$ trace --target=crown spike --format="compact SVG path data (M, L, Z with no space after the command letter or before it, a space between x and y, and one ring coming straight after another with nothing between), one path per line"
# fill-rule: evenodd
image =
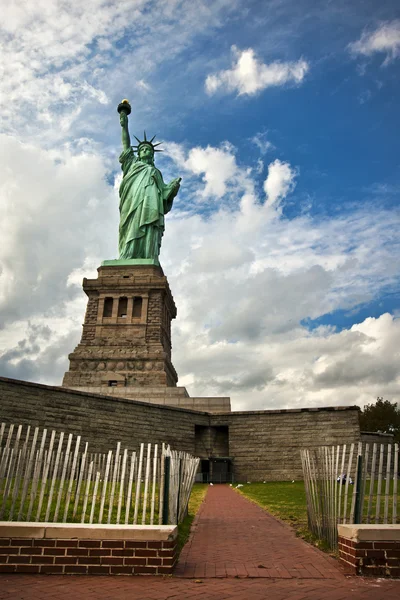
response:
M150 143L152 143L156 136L155 134L150 141Z
M160 142L156 144L153 144L153 148L154 148L162 144L162 142Z
M135 139L137 140L140 145L141 141L141 140L134 135Z
M142 141L147 142L146 133L144 129L144 140Z

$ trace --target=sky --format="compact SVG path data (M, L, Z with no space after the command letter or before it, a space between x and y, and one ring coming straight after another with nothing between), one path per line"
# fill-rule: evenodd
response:
M196 0L67 0L1 1L3 18L0 27L0 149L0 375L59 386L71 352L79 341L87 301L81 287L83 277L95 277L102 260L117 258L121 136L117 106L124 97L133 105L129 121L131 135L156 134L165 151L155 157L165 181L182 176L181 188L167 220L160 260L179 311L172 330L173 360L180 382L192 396L231 396L233 410L247 410L369 404L381 396L392 402L400 401L400 135L400 7L397 0Z

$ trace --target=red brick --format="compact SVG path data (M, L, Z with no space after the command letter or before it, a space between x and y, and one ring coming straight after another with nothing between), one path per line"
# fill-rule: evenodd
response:
M112 556L133 556L134 554L134 550L132 549L113 549L112 552Z
M163 564L164 564L162 559L160 558L153 558L151 557L147 559L147 562L148 566L160 566ZM145 560L146 562L146 558L141 560ZM135 559L138 560L140 559Z
M35 547L24 547L20 549L20 554L24 554L37 556L42 554L43 550L43 548Z
M3 555L0 554L0 563L6 563L8 558L8 555L5 554Z
M36 574L40 572L40 566L38 565L16 565L16 572L19 573L32 574Z
M12 548L9 546L7 547L0 547L0 554L9 554L12 552L19 552L19 548Z
M381 541L375 541L374 543L373 541L374 547L374 549L396 549L396 542L394 541L385 541L387 542Z
M67 549L67 556L87 556L89 555L89 551L88 549L78 548L69 548L71 549Z
M173 570L173 568L171 567L161 566L163 567L158 567L158 573L161 574L171 574Z
M124 565L131 566L146 566L146 558L134 557L130 557L132 558L124 558ZM150 560L160 560L158 559L147 559Z
M33 544L33 539L26 538L18 539L15 538L10 540L10 545L13 546L32 546Z
M34 539L33 542L33 546L46 547L54 547L56 544L56 540L39 539L39 540Z
M366 553L366 557L371 558L385 558L385 552L382 550L368 550Z
M55 557L55 564L68 565L75 565L77 562L77 558L72 556L65 556L61 557Z
M141 566L137 566L139 567L134 567L134 572L137 574L153 574L153 575L157 573L157 569L163 568L161 567L157 567Z
M396 558L400 559L400 550L391 549L387 549L389 550L386 550L386 556L389 558Z
M31 556L27 555L17 555L15 556L10 556L9 559L9 563L18 564L30 564L31 562Z
M105 566L93 566L91 565L87 567L88 574L95 575L107 575L109 574L110 568Z
M101 548L124 548L124 541L110 541L104 540L103 539Z
M89 552L89 556L109 556L110 554L110 549L90 549Z
M91 556L93 557L78 557L78 564L95 565L100 565L100 557L95 557Z
M100 564L103 565L121 565L123 560L125 560L121 557L100 557Z
M177 543L174 539L174 541L163 541L162 543L162 547L163 549L170 548L176 548L174 547L178 544Z
M135 556L146 557L157 557L157 551L155 550L137 550L139 551L135 552Z
M1 547L10 546L10 539L8 538L0 538L0 545Z
M69 565L65 565L65 569L64 572L70 574L86 574L87 570L87 567L85 566L79 566Z
M53 547L48 548L44 547L43 550L43 554L49 556L65 556L66 552L66 549L64 548L51 548Z
M54 564L54 557L38 556L32 556L31 559L31 563L34 564Z
M373 542L358 542L355 547L358 549L373 549Z
M132 574L133 572L133 567L123 566L111 566L110 568L111 574Z
M41 573L50 574L62 574L64 571L64 566L60 565L43 565L39 568Z
M174 564L175 560L175 558L163 558L162 561L162 565L165 566L172 566Z
M100 548L101 546L101 540L79 540L78 548Z
M400 567L391 567L390 570L390 576L393 577L400 577Z
M6 564L8 565L0 564L0 573L10 573L15 571L16 567L16 565L12 565Z
M163 548L162 547L162 542L148 542L148 548L159 549Z
M140 542L130 541L126 541L125 543L125 547L128 548L147 548L147 542ZM104 545L104 541L103 543L103 547L105 547Z
M57 547L72 548L77 548L78 546L78 540L56 540L56 545Z

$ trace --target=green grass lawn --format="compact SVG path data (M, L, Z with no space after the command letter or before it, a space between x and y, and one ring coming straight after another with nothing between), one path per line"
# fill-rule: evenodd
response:
M195 516L199 509L201 504L204 499L208 488L208 484L195 483L189 500L188 513L184 520L178 527L178 551L179 555L189 537L191 526L195 517Z

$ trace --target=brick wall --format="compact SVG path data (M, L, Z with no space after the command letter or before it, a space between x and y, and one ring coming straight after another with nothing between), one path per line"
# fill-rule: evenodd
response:
M153 540L152 532L153 528L149 528L149 540L121 539L109 539L108 532L114 538L115 532L103 526L103 539L76 539L72 536L63 538L46 536L46 528L42 524L28 523L20 525L31 530L23 537L0 537L0 568L0 573L17 573L113 575L132 575L136 574L161 575L171 574L177 559L177 548L176 527L171 527L175 532L166 537L174 539ZM68 529L64 526L52 526L51 529L65 530L63 535L68 535ZM132 535L133 525L121 535ZM8 527L3 524L0 528L0 536ZM83 526L87 536L91 526ZM143 529L139 532L141 538L147 536ZM43 535L38 538L37 531L44 530ZM20 536L24 536L24 528L20 527ZM96 538L99 532L95 530ZM34 537L28 537L32 532Z
M339 559L347 572L357 575L380 577L400 577L400 525L372 525L338 525L339 534L338 539Z

